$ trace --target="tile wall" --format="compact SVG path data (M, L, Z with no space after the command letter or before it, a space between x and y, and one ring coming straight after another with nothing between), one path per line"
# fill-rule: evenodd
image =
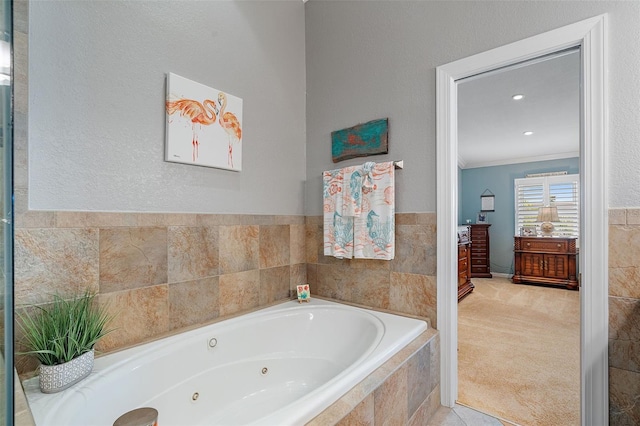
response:
M640 425L640 209L610 209L609 214L609 359L610 425Z
M312 290L323 296L407 314L429 318L431 326L436 327L436 213L398 213L396 217L396 246L395 259L391 261L363 260L353 259L341 260L323 255L322 216L310 216L306 218L307 277Z
M100 341L97 350L107 352L136 344L165 334L289 298L289 291L297 284L307 282L304 252L305 225L303 216L279 216L49 212L29 212L21 216L15 230L15 290L16 306L25 309L50 302L53 294L68 296L89 289L99 293L98 300L116 315L112 325L116 329ZM23 374L36 366L22 357L17 361L18 371Z
M328 408L306 425L311 426L337 425L341 426L354 425L426 425L440 405L440 389L439 382L440 358L439 334L433 329L428 329Z

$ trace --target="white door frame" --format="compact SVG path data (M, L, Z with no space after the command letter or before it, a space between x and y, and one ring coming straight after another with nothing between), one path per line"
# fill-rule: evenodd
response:
M581 139L580 143L581 237L579 260L581 279L580 297L581 329L581 425L607 425L609 420L608 399L608 223L607 174L607 117L606 15L601 15L441 66L436 68L437 102L437 320L441 344L441 401L444 406L453 407L458 396L457 355L457 240L456 233L458 205L457 152L457 80L575 46L581 46Z

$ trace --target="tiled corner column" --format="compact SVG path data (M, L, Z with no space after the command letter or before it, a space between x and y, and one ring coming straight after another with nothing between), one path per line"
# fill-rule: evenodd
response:
M625 425L640 424L640 209L611 209L609 213L609 374L610 425Z
M87 289L98 292L98 301L108 307L114 318L110 326L115 330L100 341L97 348L104 353L133 345L192 326L233 315L289 298L290 289L306 280L304 248L305 229L303 216L283 216L63 212L27 212L22 214L15 230L15 296L18 310L49 303L54 293L65 297L80 293ZM20 373L31 371L36 366L20 358L16 364Z
M418 426L427 424L440 405L439 366L439 333L431 328L415 339L408 345L310 422L307 426L334 425L405 425Z
M307 216L306 221L306 246L307 276L312 292L326 297L406 314L415 315L428 318L432 327L436 327L436 213L397 213L396 218L396 250L395 259L391 261L347 259L338 259L323 255L323 224L321 216Z

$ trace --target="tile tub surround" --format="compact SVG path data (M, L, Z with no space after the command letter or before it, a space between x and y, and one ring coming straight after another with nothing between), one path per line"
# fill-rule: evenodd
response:
M397 213L396 218L396 252L395 259L388 261L353 259L342 260L323 255L323 224L321 216L307 216L305 224L306 228L306 247L307 277L313 293L327 297L400 313L419 316L428 318L431 326L436 327L436 213Z
M640 424L640 209L610 209L609 214L609 368L610 424L625 425Z
M86 288L99 293L98 303L106 304L116 317L110 326L116 329L100 341L96 349L105 353L141 343L182 329L256 308L289 298L289 293L296 285L307 281L304 260L305 229L304 216L172 214L76 212L28 212L21 215L15 230L15 292L17 309L28 309L49 303L54 292L68 297ZM33 371L36 366L28 357L18 357L16 364L20 375Z
M439 367L439 334L434 328L429 328L342 397L307 424L308 426L369 424L416 425L425 425L440 406Z

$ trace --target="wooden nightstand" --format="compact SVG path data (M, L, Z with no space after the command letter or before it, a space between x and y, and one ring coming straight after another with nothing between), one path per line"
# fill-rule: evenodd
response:
M577 258L576 238L572 237L524 237L516 236L514 243L515 271L512 281L516 283L533 283L560 286L574 290L578 289L576 256Z

